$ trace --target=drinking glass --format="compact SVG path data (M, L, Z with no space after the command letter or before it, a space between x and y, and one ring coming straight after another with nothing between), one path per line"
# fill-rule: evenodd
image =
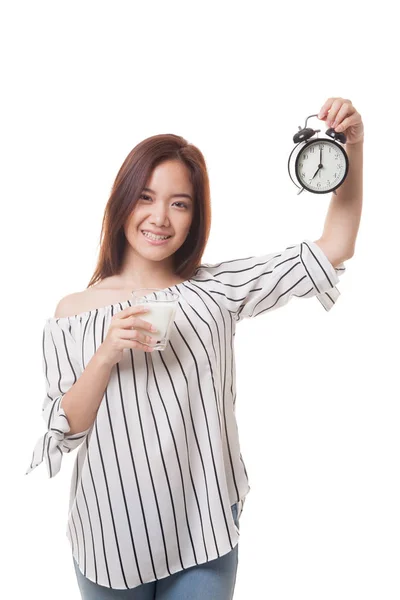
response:
M157 328L158 332L153 332L139 328L134 328L157 341L156 345L143 343L157 350L163 351L166 347L168 343L178 304L179 294L164 289L156 288L141 288L136 290L132 291L133 304L146 304L149 309L141 318L151 323Z

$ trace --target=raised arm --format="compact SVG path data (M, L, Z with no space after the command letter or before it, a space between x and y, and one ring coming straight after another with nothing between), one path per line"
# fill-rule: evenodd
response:
M322 120L326 120L327 127L334 127L335 131L345 133L347 139L345 148L349 161L349 172L343 184L336 189L337 195L332 194L321 238L315 242L322 250L332 264L350 257L354 255L356 242L361 218L363 198L363 162L364 128L360 113L355 109L350 100L339 98L329 98L321 109L319 116Z

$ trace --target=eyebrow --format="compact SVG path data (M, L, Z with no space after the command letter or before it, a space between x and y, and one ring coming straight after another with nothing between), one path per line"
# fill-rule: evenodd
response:
M191 201L193 200L191 195L184 193L178 193L176 194L172 194L171 197L185 197L191 200ZM142 190L145 191L155 194L156 192L149 188L146 187Z

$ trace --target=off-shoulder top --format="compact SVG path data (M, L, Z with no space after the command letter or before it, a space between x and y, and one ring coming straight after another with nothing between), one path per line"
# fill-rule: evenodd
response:
M305 240L278 252L201 265L192 278L168 289L179 293L179 301L167 348L163 351L144 352L138 349L126 349L120 362L114 365L94 422L86 431L68 435L70 427L62 405L63 396L77 380L105 337L112 316L131 304L130 300L61 318L47 318L43 333L43 365L46 387L42 413L47 430L36 444L27 474L44 461L50 478L60 471L63 454L78 448L73 469L66 533L75 559L82 573L93 582L114 589L129 589L219 557L232 550L238 542L239 532L232 515L231 506L238 502L238 517L250 488L245 464L241 454L235 413L236 393L234 340L236 324L245 318L266 315L285 305L293 298L309 299L315 296L328 312L341 294L336 286L345 269L344 262L334 268L317 244Z

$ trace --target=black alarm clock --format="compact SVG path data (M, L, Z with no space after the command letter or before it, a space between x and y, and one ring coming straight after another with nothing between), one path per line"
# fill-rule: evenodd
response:
M317 113L307 118L303 130L299 125L299 131L293 136L293 140L296 145L289 156L288 165L289 176L299 190L298 195L305 190L318 194L323 194L331 192L337 195L335 190L344 182L348 173L349 163L348 157L342 144L346 144L346 137L344 133L336 132L330 127L326 132L327 138L312 137L321 131L307 127L307 121L312 117L318 117ZM296 184L291 174L292 169L301 187Z

